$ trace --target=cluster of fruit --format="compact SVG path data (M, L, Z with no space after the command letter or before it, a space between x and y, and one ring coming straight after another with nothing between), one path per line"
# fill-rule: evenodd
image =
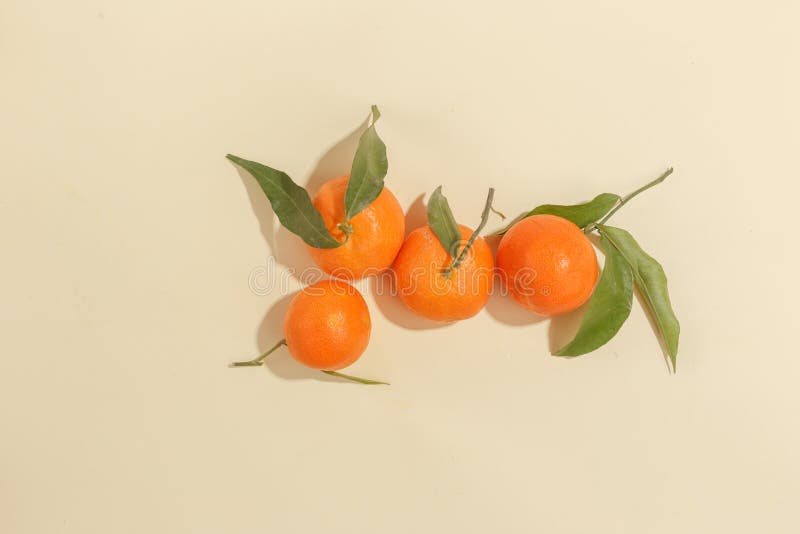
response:
M307 287L292 300L284 320L284 338L271 349L253 360L231 364L237 367L262 365L268 355L284 344L299 363L323 372L367 384L385 384L337 372L355 362L368 346L371 324L367 303L349 282L391 270L399 297L411 311L430 320L448 322L466 319L478 313L488 301L496 275L503 287L521 306L546 317L570 312L589 302L574 340L554 353L560 356L578 356L595 350L614 336L630 314L634 285L651 315L674 370L680 326L671 307L663 268L639 246L629 232L606 224L609 218L633 197L664 180L673 169L625 197L605 192L588 202L574 205L542 205L520 216L496 235L502 235L495 257L481 234L491 211L503 216L492 207L494 190L490 189L479 225L473 230L456 222L440 186L431 194L427 206L427 225L413 230L405 240L405 215L398 201L383 184L388 168L386 149L374 126L380 115L373 105L371 122L360 138L349 175L334 179L322 185L314 200L284 172L228 154L229 159L250 173L263 189L282 225L303 239L314 260L331 278ZM600 275L594 246L588 236L597 231L606 262Z

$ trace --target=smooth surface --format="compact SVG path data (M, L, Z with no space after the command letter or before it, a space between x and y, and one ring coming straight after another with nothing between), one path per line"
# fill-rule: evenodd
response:
M0 337L0 533L309 533L314 532L791 533L800 522L797 230L800 58L797 2L488 2L254 2L0 1ZM434 330L406 314L399 300L367 294L374 325L370 348L351 373L392 381L391 387L364 387L300 369L285 351L275 354L268 369L227 369L232 360L250 358L279 339L282 314L298 281L279 273L309 265L308 254L299 240L277 228L261 191L223 158L229 151L270 164L313 187L348 170L359 129L374 102L384 112L378 128L389 149L388 185L418 224L422 195L442 184L460 223L477 225L488 186L495 186L497 207L511 216L540 203L586 201L602 191L628 193L674 164L676 174L623 209L612 220L631 231L664 266L683 331L677 375L671 376L639 302L618 337L592 356L567 361L547 354L577 326L574 317L540 322L506 299L496 298L473 320Z

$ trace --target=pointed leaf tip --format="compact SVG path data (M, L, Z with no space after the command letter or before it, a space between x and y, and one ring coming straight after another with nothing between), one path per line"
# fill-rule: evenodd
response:
M443 186L439 185L434 191L428 201L427 210L427 220L428 224L445 250L455 259L458 247L461 241L461 233L447 200L441 191Z
M306 190L298 185L285 173L259 163L228 154L226 157L253 176L270 202L274 211L283 226L300 237L309 245L316 248L335 248L341 245L329 232L321 215L314 206Z
M669 296L666 276L660 263L645 252L629 232L619 228L603 225L598 225L601 235L608 239L621 254L632 269L636 285L640 291L647 309L654 321L657 330L663 340L674 371L676 367L676 363L680 332L680 324L673 310Z
M370 125L362 134L352 163L350 176L345 194L345 222L360 212L374 201L382 192L384 185L384 179L388 170L388 160L386 152L386 147L376 131L375 122L381 115L376 105L371 108L373 117Z

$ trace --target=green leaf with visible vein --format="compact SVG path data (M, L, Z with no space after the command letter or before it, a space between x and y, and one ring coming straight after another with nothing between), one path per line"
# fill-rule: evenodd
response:
M316 248L335 248L341 245L329 232L319 211L314 207L306 190L299 186L285 173L259 163L228 154L227 158L249 172L256 180L268 198L275 213L283 226L300 237L309 245Z
M441 192L442 187L440 186L435 189L428 202L427 209L427 218L428 224L436 235L445 250L453 257L457 254L459 245L461 241L461 233L447 200Z
M636 285L640 292L663 340L674 371L676 366L680 329L679 322L672 308L668 292L667 278L661 265L644 251L629 232L619 228L603 225L598 225L598 229L603 237L607 239L621 254L632 269Z
M588 307L575 337L570 343L555 353L559 356L579 356L593 351L602 346L614 337L629 316L631 310L633 290L633 275L632 268L616 248L605 236L601 236L601 246L605 254L606 259L603 272L589 302Z
M580 228L584 227L599 220L611 210L620 200L619 195L607 193L602 193L589 202L575 205L558 205L548 204L539 206L530 211L523 214L512 221L507 227L491 235L502 235L508 231L512 226L521 220L533 215L544 214L556 215L571 221Z
M388 163L385 145L378 135L375 127L375 123L381 115L378 109L374 104L371 109L372 113L372 119L371 123L361 136L352 165L348 184L345 195L345 222L360 212L375 200L380 194L384 186L384 179L388 170Z

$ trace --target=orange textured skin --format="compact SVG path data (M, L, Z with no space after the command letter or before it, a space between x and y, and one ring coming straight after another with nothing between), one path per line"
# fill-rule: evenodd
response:
M371 322L367 304L357 289L344 281L336 280L323 280L306 288L293 299L286 314L283 325L287 348L296 361L310 368L328 370L337 370L348 366L355 362L365 350L369 341L371 329Z
M378 274L390 266L402 244L405 231L405 215L398 201L385 186L379 196L368 206L349 220L353 230L350 238L339 247L332 249L308 247L314 261L326 272L338 278L350 280L357 280L366 276ZM313 201L314 206L319 210L328 229L335 239L341 242L345 241L345 233L336 226L344 221L345 209L344 199L349 176L344 176L326 182L320 189Z
M446 322L461 320L476 315L485 305L493 286L494 260L491 251L485 241L478 236L460 266L447 279L442 273L452 262L452 258L444 248L430 227L424 226L413 231L406 240L396 258L393 267L397 291L404 304L412 311L431 320ZM472 233L472 229L459 225L462 238L461 251Z
M575 224L563 218L551 215L542 214L528 217L515 224L502 238L497 251L497 263L500 279L509 292L521 305L538 314L552 316L572 311L586 302L593 292L598 276L597 257L591 242Z

